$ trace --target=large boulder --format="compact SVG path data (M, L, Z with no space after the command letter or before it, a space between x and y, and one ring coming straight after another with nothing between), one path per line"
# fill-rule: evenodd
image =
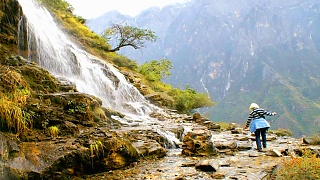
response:
M185 136L183 140L182 147L182 155L193 156L210 156L215 155L217 154L217 150L214 146L211 140L211 132L208 130L193 130L195 131L188 132Z
M0 133L0 143L4 145L1 148L0 166L3 171L0 175L0 179L46 179L54 177L58 179L65 179L71 176L76 176L106 171L122 168L128 165L139 158L139 154L130 141L120 137L116 134L104 130L96 131L93 127L91 131L87 128L81 130L82 134L80 134L78 138L68 138L58 137L50 140L38 142L21 142L13 136L9 134ZM100 136L104 133L104 137ZM99 138L96 137L100 134Z

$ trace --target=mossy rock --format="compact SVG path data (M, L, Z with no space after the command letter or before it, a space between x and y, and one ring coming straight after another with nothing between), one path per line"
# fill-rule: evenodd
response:
M107 117L111 118L112 114L114 116L120 116L118 117L122 118L126 116L124 114L109 108L104 107L100 108L102 109Z

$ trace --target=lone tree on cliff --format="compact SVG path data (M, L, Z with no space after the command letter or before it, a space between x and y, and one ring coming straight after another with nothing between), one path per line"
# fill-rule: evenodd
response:
M116 24L112 24L111 27L105 30L102 36L108 40L114 39L116 41L117 45L116 47L108 51L111 52L119 51L121 47L130 46L136 49L139 49L143 47L144 43L148 41L153 42L157 41L157 36L155 36L154 32L148 29L141 29L139 28L126 25Z

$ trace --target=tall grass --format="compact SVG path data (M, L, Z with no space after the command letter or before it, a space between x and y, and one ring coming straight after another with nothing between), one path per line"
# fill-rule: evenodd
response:
M6 124L9 130L10 129L14 129L14 132L19 133L17 134L24 133L25 133L29 126L30 127L31 126L27 117L26 112L25 112L14 102L8 99L7 97L3 96L0 99L0 120Z
M28 84L23 77L17 71L13 70L6 69L2 69L3 71L0 77L0 85L3 87L4 91L0 92L0 122L6 125L8 129L13 131L18 134L25 134L27 130L31 127L31 115L27 112L22 109L27 104L27 98L31 95Z

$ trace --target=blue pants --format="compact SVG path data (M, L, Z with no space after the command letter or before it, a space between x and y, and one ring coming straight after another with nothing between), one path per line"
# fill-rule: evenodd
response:
M256 141L257 149L259 150L263 149L261 147L261 143L260 136L261 134L262 140L263 148L266 148L267 147L266 136L266 132L268 129L268 127L265 128L257 129L256 129L255 133Z

